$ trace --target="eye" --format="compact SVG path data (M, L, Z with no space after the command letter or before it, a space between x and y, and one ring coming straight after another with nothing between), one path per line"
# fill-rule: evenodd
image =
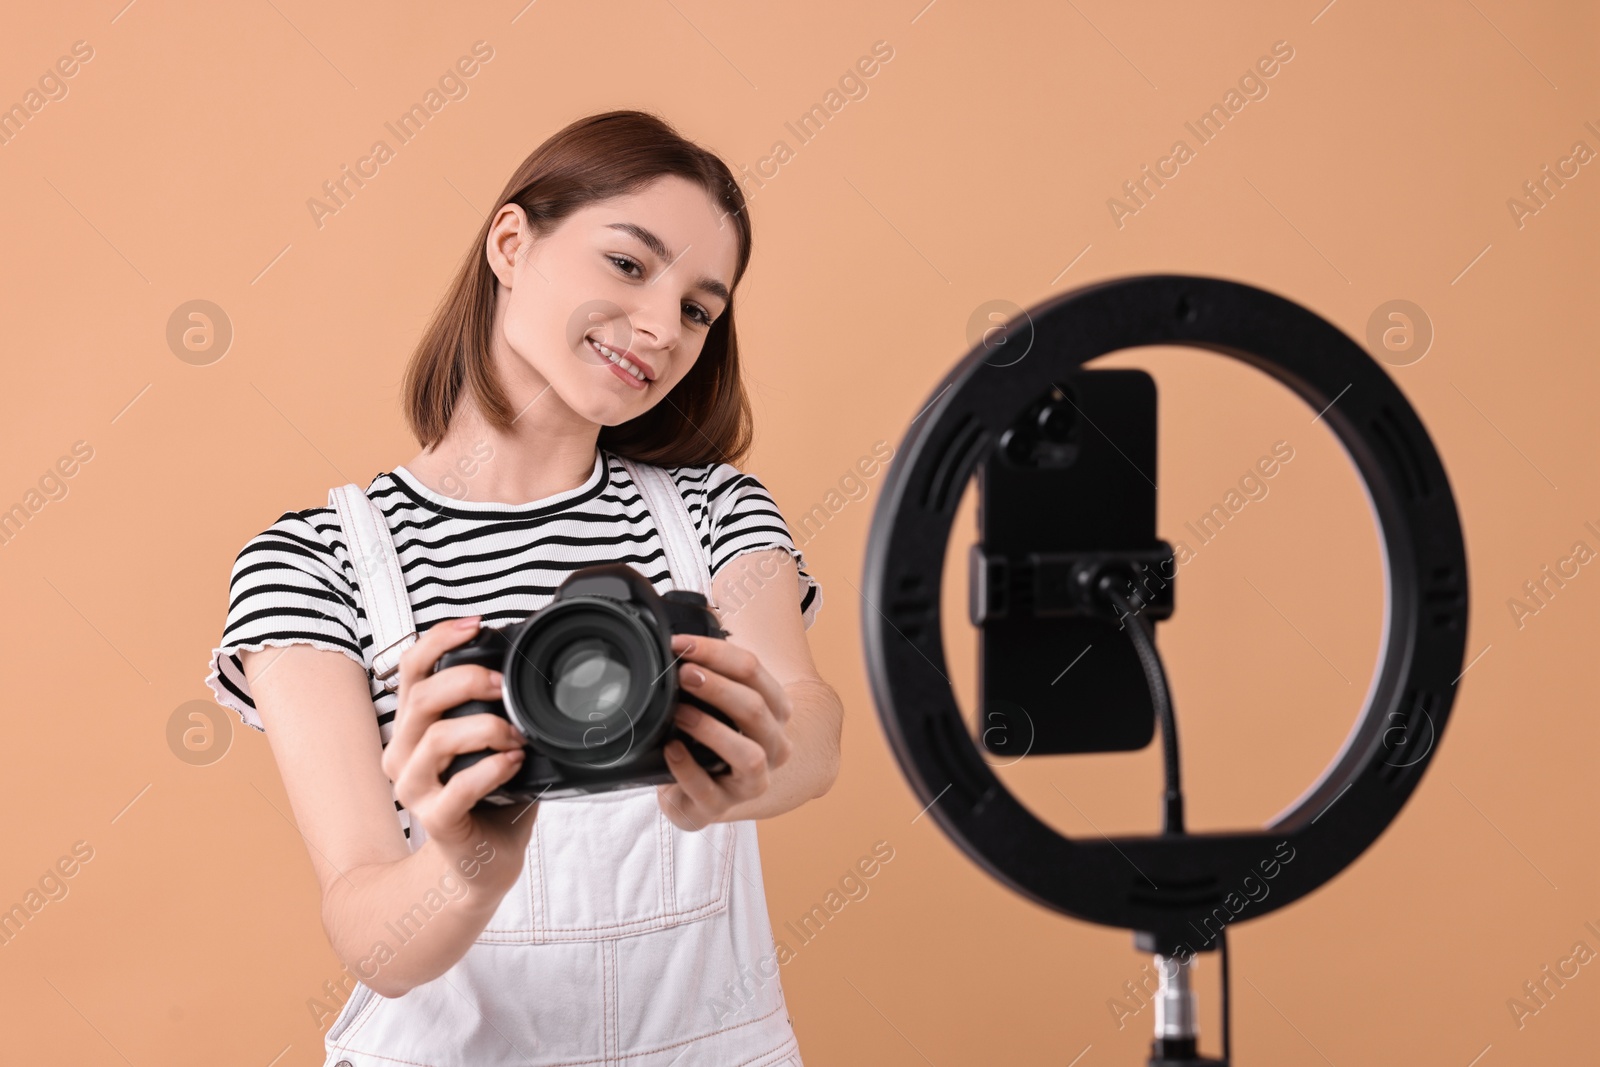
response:
M712 323L712 318L705 310L698 305L690 304L685 306L691 308L698 314L696 320L704 326L709 327Z
M626 256L616 255L608 255L605 257L615 265L619 263L635 267L640 267L637 263ZM630 274L629 277L637 277Z

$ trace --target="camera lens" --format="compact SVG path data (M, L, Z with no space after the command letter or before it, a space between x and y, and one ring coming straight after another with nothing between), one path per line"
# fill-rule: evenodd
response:
M1040 411L1037 418L1038 427L1044 439L1053 443L1066 443L1071 439L1076 423L1076 412L1064 402L1047 404Z
M589 769L615 767L650 751L671 724L670 690L663 680L668 664L652 621L631 606L605 596L582 596L553 602L534 615L512 638L506 668L508 717L554 762Z
M591 723L608 717L623 707L629 692L632 674L622 654L608 641L591 637L572 642L555 654L551 675L551 696L553 704L562 714L578 722Z
M1016 428L1009 428L1001 436L999 446L1002 453L1011 463L1018 465L1027 465L1031 463L1033 448L1035 443L1033 439Z

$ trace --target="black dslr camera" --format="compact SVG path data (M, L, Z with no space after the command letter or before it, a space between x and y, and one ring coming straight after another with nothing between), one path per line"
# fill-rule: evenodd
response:
M515 775L479 802L502 805L674 781L663 752L668 740L682 740L694 760L714 776L728 773L729 767L717 753L680 729L673 720L678 702L690 704L738 730L728 715L678 687L678 668L670 643L674 633L726 638L703 594L682 589L658 595L649 581L625 564L604 564L579 569L561 584L552 601L520 622L501 628L483 628L471 642L440 655L433 672L460 664L477 664L503 672L501 700L470 701L442 713L444 719L488 712L510 720L529 738L525 759ZM495 752L489 749L457 756L440 776L443 781Z

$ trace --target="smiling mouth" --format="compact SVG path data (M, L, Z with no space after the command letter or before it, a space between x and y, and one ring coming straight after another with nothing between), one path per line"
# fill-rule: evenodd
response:
M589 346L604 358L632 376L642 384L648 384L652 379L646 370L620 354L610 349L592 337L585 338Z

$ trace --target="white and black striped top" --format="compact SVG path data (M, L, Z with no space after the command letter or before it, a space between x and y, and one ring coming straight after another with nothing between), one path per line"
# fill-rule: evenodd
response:
M549 602L562 581L576 569L600 563L627 562L663 593L673 587L665 551L645 501L619 461L598 449L593 472L580 487L525 504L460 501L428 489L402 466L374 478L365 493L384 512L404 574L418 633L455 617L482 614L485 626L516 623ZM323 506L285 514L241 549L231 571L229 608L221 642L212 652L206 682L222 705L237 710L246 724L263 731L237 652L300 642L343 653L365 667L374 642L368 619L355 594L353 565L334 508ZM757 479L725 463L666 468L679 489L709 557L711 576L739 553L780 546L793 556L799 571L797 602L807 629L822 603L820 584L806 571L804 560L771 496ZM383 744L391 737L397 699L367 671ZM409 838L409 817L397 803L403 829Z

